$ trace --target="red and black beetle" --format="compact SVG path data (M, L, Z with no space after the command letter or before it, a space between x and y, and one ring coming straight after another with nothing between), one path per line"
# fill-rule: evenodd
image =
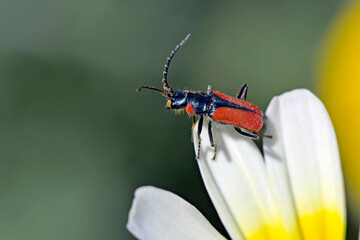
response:
M193 123L192 128L193 130L196 120L196 116L199 116L198 130L197 134L199 142L197 154L196 158L198 159L200 154L200 145L201 141L200 136L202 129L203 119L206 115L209 119L221 124L234 126L236 131L243 136L253 139L259 139L260 136L264 136L263 134L265 130L264 119L265 117L260 108L246 100L248 87L244 84L237 96L233 97L211 90L211 85L209 84L206 92L197 91L181 90L174 91L167 83L167 76L170 63L176 52L183 46L190 36L189 34L181 42L171 53L164 68L162 83L165 91L154 87L141 85L137 90L138 92L143 88L154 90L159 92L168 99L166 106L169 109L181 109L185 108L186 112L192 116ZM212 132L212 121L209 121L208 126L208 133L211 146L214 148L214 154L213 159L215 159L216 150Z

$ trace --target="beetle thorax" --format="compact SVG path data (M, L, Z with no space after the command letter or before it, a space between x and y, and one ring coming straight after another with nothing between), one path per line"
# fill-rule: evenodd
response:
M202 115L208 113L210 108L211 108L211 102L212 104L211 98L207 93L201 92L190 92L188 93L187 102L188 106L187 104L186 110L189 114L196 115Z

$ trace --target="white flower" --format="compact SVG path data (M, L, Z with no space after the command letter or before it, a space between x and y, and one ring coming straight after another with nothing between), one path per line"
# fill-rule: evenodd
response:
M319 239L323 240L334 239L339 240L345 238L346 221L343 179L336 137L328 114L320 100L307 90L295 90L274 98L266 111L267 121L267 134L272 135L272 139L264 139L264 158L253 141L240 136L231 126L219 126L213 130L217 145L217 155L215 161L211 160L213 153L207 135L206 123L202 132L202 141L200 158L198 162L205 185L219 216L232 239L270 239L274 240L291 239ZM142 187L136 190L127 225L128 230L139 239L157 240L162 239L192 239L225 239L209 223L197 209L187 202L174 194L154 187Z

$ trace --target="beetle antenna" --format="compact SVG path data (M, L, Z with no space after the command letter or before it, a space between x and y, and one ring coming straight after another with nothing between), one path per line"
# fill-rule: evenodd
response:
M164 65L163 80L162 78L163 88L167 91L169 91L172 95L174 92L174 90L168 85L167 80L168 69L171 61L175 54L180 48L180 47L184 45L190 36L190 34L188 34L185 38L185 39L181 41L179 45L177 45L173 51L172 51L170 55L167 59L167 62L165 66Z
M167 93L160 89L154 87L142 85L140 86L135 90L138 92L140 92L142 88L153 90L160 92L164 97L170 98L172 96L168 93Z

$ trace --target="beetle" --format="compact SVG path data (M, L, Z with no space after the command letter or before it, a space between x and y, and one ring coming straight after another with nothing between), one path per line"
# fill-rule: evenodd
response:
M186 42L190 36L190 34L188 34L185 39L180 42L170 54L164 67L162 83L164 90L150 86L142 85L135 89L139 92L142 88L158 91L165 97L168 99L166 105L167 108L176 110L183 109L190 115L192 116L192 132L196 122L196 118L199 117L197 137L199 142L196 155L196 159L199 159L200 155L201 134L204 116L208 117L211 121L208 122L208 134L211 146L214 150L213 159L214 161L216 154L216 147L212 132L212 121L220 124L233 126L236 131L243 136L252 139L258 139L261 137L272 137L263 134L266 128L264 122L265 116L259 107L247 101L246 102L248 87L246 83L243 85L236 97L233 97L216 91L212 91L210 83L206 92L198 91L191 91L183 89L175 91L170 87L167 81L167 77L170 63L176 53Z

